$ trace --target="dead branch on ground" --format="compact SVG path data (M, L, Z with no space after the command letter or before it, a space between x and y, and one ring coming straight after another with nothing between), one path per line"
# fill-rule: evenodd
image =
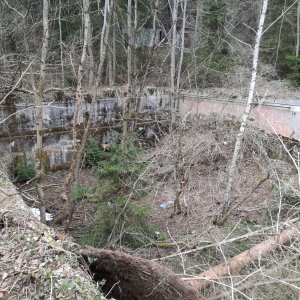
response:
M202 273L197 277L190 280L191 285L199 289L206 288L210 286L210 281L219 279L228 276L232 276L233 273L238 273L241 269L245 267L255 260L259 259L260 257L269 253L275 250L280 246L284 245L290 242L292 238L299 234L300 227L300 223L299 221L289 228L285 230L280 234L272 237L237 255L230 259L225 263L220 264Z

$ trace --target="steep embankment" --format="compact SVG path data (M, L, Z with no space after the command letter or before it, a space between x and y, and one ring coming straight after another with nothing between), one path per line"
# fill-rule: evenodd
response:
M88 273L80 263L80 257L74 253L78 250L78 246L67 239L61 240L55 232L35 219L27 206L20 197L14 187L3 173L0 176L0 262L1 266L0 275L0 299L7 299L105 299Z

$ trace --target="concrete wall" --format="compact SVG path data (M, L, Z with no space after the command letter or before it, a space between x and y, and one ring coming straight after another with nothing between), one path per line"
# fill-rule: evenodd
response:
M250 116L250 124L263 130L267 133L276 133L282 136L295 139L300 141L300 100L288 99L277 99L260 105L256 104L253 105ZM215 113L227 116L234 116L240 118L245 108L245 102L213 99L200 99L196 97L186 96L182 103L182 109L183 113L187 113L189 111L196 114L201 114L208 115L212 113Z
M25 156L27 160L34 161L35 131L35 110L33 105L23 105L10 103L9 105L0 105L0 160L4 161L7 165L11 164L15 157L21 156ZM43 112L44 138L43 136L44 151L49 162L50 169L54 170L67 167L70 161L73 150L73 145L71 131L75 105L75 100L56 102L44 105ZM105 144L111 142L111 134L109 127L115 124L117 116L117 110L121 103L115 98L99 99L92 112L93 126L92 130L99 144ZM169 97L165 95L165 92L155 88L149 88L141 98L140 105L140 112L148 112L149 116L153 115L159 107L163 107L169 102ZM85 113L90 111L90 103L84 101L81 104L79 112L79 125L84 125Z
M8 104L10 105L0 105L0 137L10 137L33 133L35 130L35 110L33 105ZM71 128L75 105L75 100L68 100L70 101L58 102L54 102L50 104L45 104L43 108L43 122L45 132L48 132L62 130L67 130ZM93 122L108 123L114 123L116 115L115 114L117 106L117 100L113 98L109 99L98 100L92 113ZM79 123L84 123L84 113L90 111L90 103L83 101L80 106L79 115Z
M34 161L35 131L35 111L33 106L27 106L14 104L0 106L0 159L8 165L18 156L25 156L28 161ZM73 145L71 133L72 123L75 105L75 100L53 103L49 105L45 105L43 110L44 136L43 140L45 153L51 170L63 168L69 164L73 150ZM116 119L117 99L111 99L98 100L92 113L92 118L95 123L94 127L94 131L98 130L97 137L100 143L106 143L110 141L110 133L105 129L100 128L114 124ZM84 114L90 110L90 103L84 102L80 105L79 118L79 125L84 123Z
M13 160L15 156L25 155L27 159L33 160L34 156L35 134L35 115L33 106L15 105L0 105L0 158L9 164ZM75 100L61 102L55 102L44 106L44 150L48 157L50 169L54 170L65 167L69 164L73 149L71 134L72 121L74 112L74 108ZM250 124L259 128L268 133L272 133L276 132L284 137L293 138L300 141L300 100L277 99L260 105L253 105L250 118ZM182 113L191 112L195 114L203 114L207 115L214 113L230 116L240 117L245 109L245 102L237 101L230 101L227 99L200 98L192 95L185 95L182 105ZM111 138L110 133L107 129L110 125L114 124L117 117L117 108L120 104L116 98L110 98L97 101L95 108L92 113L92 118L95 123L94 128L98 133L96 138L102 143L109 143ZM140 112L148 112L151 117L158 110L165 107L168 103L170 99L165 90L160 90L153 88L141 98ZM79 119L79 123L84 123L84 114L90 110L90 104L84 101L80 108Z

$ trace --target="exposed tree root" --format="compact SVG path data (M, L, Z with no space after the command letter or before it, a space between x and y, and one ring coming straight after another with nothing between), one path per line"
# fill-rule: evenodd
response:
M230 276L240 271L244 267L248 265L253 261L266 254L277 249L278 247L283 245L289 243L292 238L299 234L300 226L300 222L298 222L293 225L293 227L285 230L280 234L272 237L265 241L260 243L230 259L225 263L216 266L200 274L199 277L187 280L194 288L199 289L210 286L211 281L217 280L225 277Z
M145 299L162 300L175 300L179 299L190 300L202 299L198 291L182 280L174 273L156 263L144 259L136 258L121 252L108 250L102 250L89 247L80 250L80 255L94 257L98 259L90 265L90 269L93 274L96 281L106 280L103 290L111 293L108 295L121 300L141 300Z

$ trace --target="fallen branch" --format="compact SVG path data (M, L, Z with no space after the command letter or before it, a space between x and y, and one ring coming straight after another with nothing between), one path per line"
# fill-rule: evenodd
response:
M184 255L189 254L196 252L202 251L202 250L215 247L219 247L223 245L242 240L248 239L249 237L261 235L267 235L267 231L275 229L274 228L274 226L270 226L258 230L256 231L250 232L240 236L229 239L225 239L219 242L213 243L209 241L204 241L204 243L208 243L207 245L201 246L179 253L173 253L173 254L158 258L154 259L151 260L153 261L161 261L179 256L182 254ZM299 217L289 220L289 222L284 222L279 225L282 227L290 226L290 225L299 221Z
M269 173L265 176L267 177L262 178L257 184L251 191L251 192L240 200L235 202L236 198L230 203L228 209L224 215L223 214L219 220L217 216L217 218L213 223L216 225L222 226L227 220L231 213L247 200L254 194L256 190L260 188L260 187L265 181L269 179Z
M206 271L201 273L198 277L188 280L187 281L194 287L198 289L206 288L210 286L210 281L215 280L226 277L238 272L245 267L255 260L262 256L275 250L280 246L289 243L292 238L299 234L300 226L300 222L298 222L293 225L293 227L285 230L280 234L272 237L265 241L260 243L230 259L225 263L220 264ZM199 281L204 280L201 282Z
M274 284L280 284L287 283L285 284L294 283L298 283L300 282L300 278L285 278L278 280L278 279L262 281L263 282L250 282L243 285L239 287L234 288L234 292L239 293L240 293L244 290L248 289L252 289L258 287ZM208 298L205 299L207 300L218 300L223 299L228 295L225 293L221 293L221 294Z

